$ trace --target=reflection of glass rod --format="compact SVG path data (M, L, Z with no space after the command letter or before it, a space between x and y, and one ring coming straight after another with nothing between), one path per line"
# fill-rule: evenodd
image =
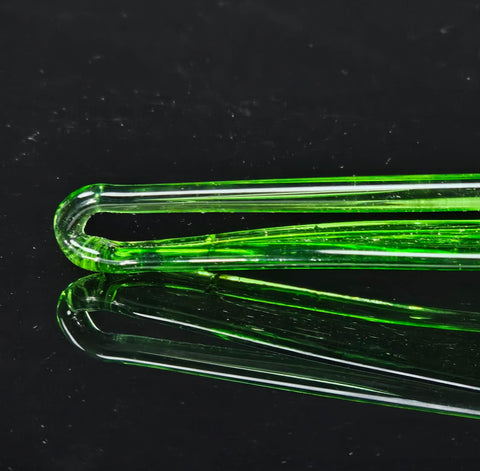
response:
M318 291L237 277L200 272L196 273L118 275L98 274L83 278L70 285L60 296L57 313L60 326L67 337L79 348L103 360L167 369L307 393L464 416L480 417L480 386L478 337L480 322L479 313L406 305ZM99 310L118 314L110 315L107 327L97 318ZM139 324L124 326L125 319L135 319ZM161 327L160 335L153 334Z
M131 185L90 185L71 194L58 208L54 224L57 240L67 257L82 268L103 272L188 271L199 269L319 268L480 269L480 220L412 220L362 221L314 224L239 231L220 234L151 241L121 242L86 234L83 228L94 213L169 213L206 212L314 213L479 211L480 207L480 174L430 175L269 180L177 184Z

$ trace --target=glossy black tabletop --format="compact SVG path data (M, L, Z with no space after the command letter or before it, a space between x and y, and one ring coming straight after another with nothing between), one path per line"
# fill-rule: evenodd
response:
M0 276L0 470L9 470L247 470L383 470L476 469L479 459L480 421L342 401L138 367L104 363L73 348L58 328L55 312L58 295L71 282L88 273L68 262L57 246L51 225L56 207L71 191L90 183L153 183L265 178L432 173L479 172L480 163L480 7L471 1L217 1L49 1L7 0L0 3L0 194ZM261 273L265 279L302 283L321 289L413 302L475 303L480 277L476 272L314 271ZM104 217L95 222L97 231L124 238L207 233L218 230L287 223L286 217L252 215L251 221L219 215L167 215L156 218Z

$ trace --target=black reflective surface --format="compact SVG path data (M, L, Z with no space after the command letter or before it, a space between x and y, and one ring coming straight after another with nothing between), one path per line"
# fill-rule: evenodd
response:
M478 458L480 422L333 400L152 370L97 362L69 346L55 323L55 305L61 289L86 273L69 263L57 248L51 226L55 207L72 190L92 182L136 183L369 174L472 172L479 171L480 125L480 9L467 1L417 2L201 2L25 1L3 1L0 6L0 174L1 190L0 221L1 324L0 329L0 470L201 469L217 470L264 469L474 469ZM323 289L422 304L476 305L479 273L316 272L261 273L264 277ZM184 216L160 218L98 219L94 230L126 237L205 233L215 228L232 229L264 224L268 216L253 218ZM307 222L308 218L296 216L294 221Z

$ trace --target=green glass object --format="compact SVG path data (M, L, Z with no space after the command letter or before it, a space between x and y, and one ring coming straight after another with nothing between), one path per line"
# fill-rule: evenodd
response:
M116 241L84 233L85 224L93 214L102 212L119 213L257 212L311 213L334 212L342 213L479 211L480 207L480 174L462 174L458 175L425 175L242 181L174 184L124 185L98 184L87 186L71 194L57 209L54 225L57 241L68 258L80 267L95 271L119 273L150 271L228 270L270 268L377 268L400 269L453 269L476 270L480 268L480 220L399 220L338 222L268 228L172 239L141 241Z
M472 417L480 417L480 385L478 336L480 331L480 313L407 305L318 291L226 275L216 275L206 272L190 273L156 273L129 275L95 274L72 283L60 296L57 312L60 328L75 346L102 360L171 370L324 396ZM112 326L103 328L97 317L100 311L107 311ZM120 327L125 319L136 319L135 327ZM160 326L160 334L152 335Z

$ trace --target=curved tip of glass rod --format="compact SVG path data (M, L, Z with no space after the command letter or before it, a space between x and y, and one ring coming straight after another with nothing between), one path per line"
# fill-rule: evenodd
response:
M474 353L479 332L439 328L447 317L456 319L458 328L473 321L475 313L416 307L311 290L236 277L214 275L207 273L183 274L111 275L93 275L72 283L60 296L57 315L61 330L76 347L102 360L165 369L324 396L473 417L480 417L480 378L477 371L478 355ZM98 311L111 313L108 329L96 320ZM122 322L127 318L137 322L134 332ZM418 322L421 317L430 318L431 328Z
M186 184L118 185L97 184L84 187L71 194L60 206L55 214L54 227L57 241L68 258L83 268L101 272L188 271L200 269L230 270L274 268L365 268L388 269L451 269L478 270L480 266L480 220L410 220L358 221L287 226L172 239L128 242L116 241L85 233L86 222L94 213L159 213L216 212L315 213L462 211L480 210L480 180L468 175L439 175L435 176L396 176L382 181L379 177L355 177L340 179L279 180L261 180L245 182L219 182Z

